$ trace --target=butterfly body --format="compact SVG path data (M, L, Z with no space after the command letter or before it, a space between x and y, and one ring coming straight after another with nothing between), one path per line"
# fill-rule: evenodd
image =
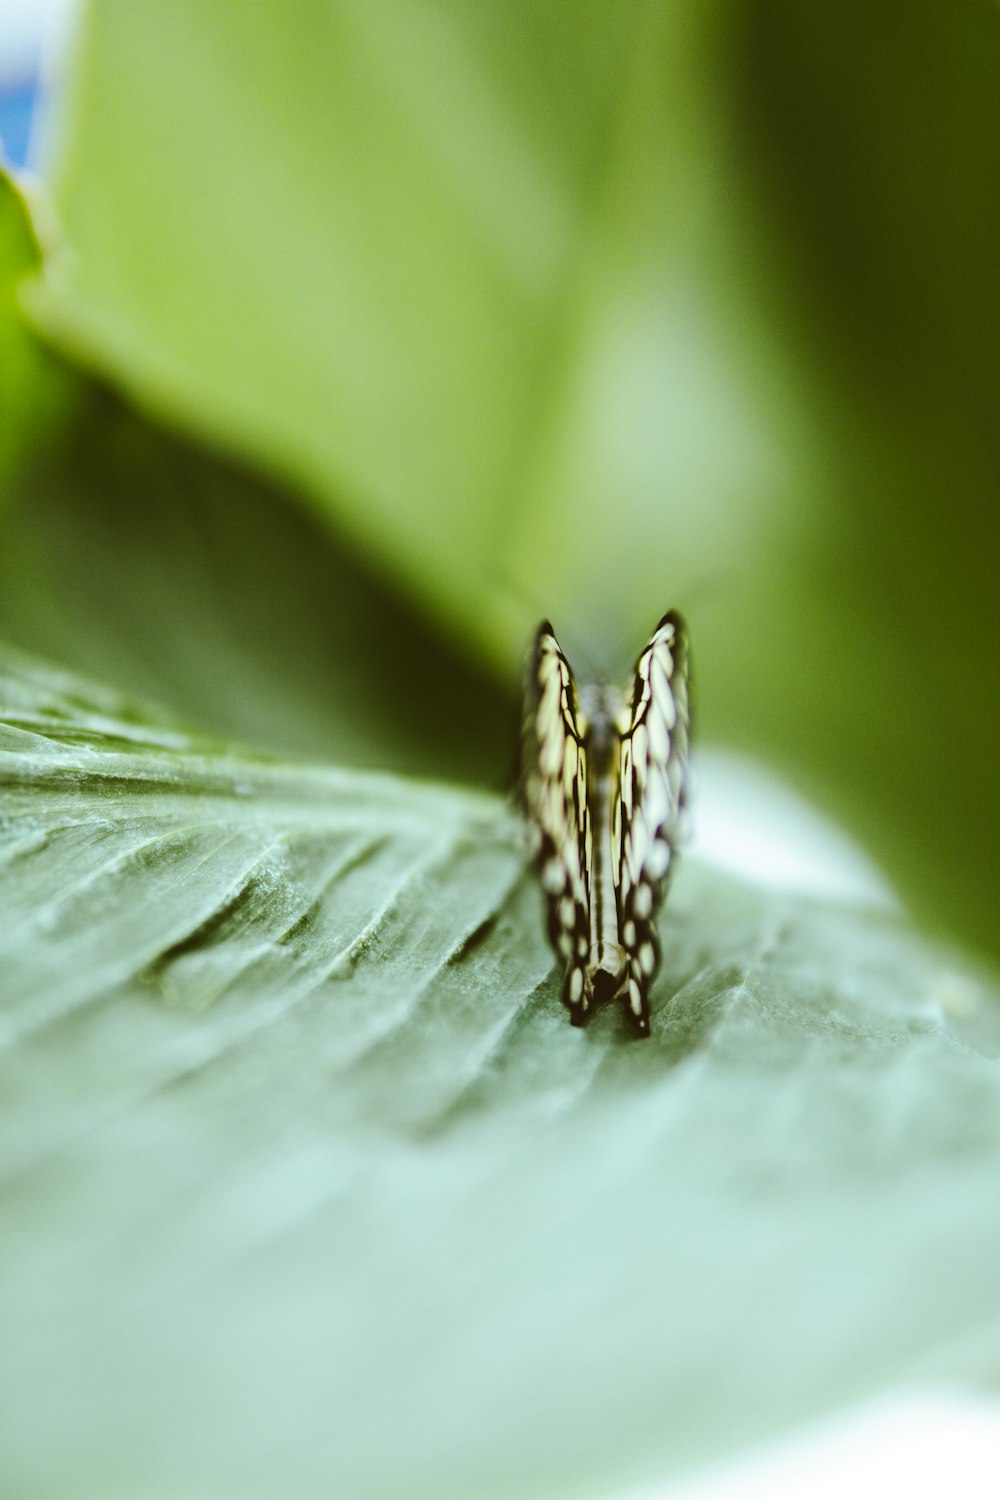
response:
M586 685L579 690L548 621L539 626L530 662L525 697L522 794L547 903L549 937L564 966L562 998L574 1024L583 1025L595 1008L607 1000L621 998L637 1032L649 1034L649 990L661 956L654 923L681 835L686 798L689 725L687 640L680 616L666 614L637 662L631 691L608 685Z
M619 738L618 723L623 705L622 696L617 690L594 685L580 690L577 716L587 760L587 797L593 829L590 889L590 946L588 958L592 986L608 984L607 976L616 981L620 978L625 962L620 940L613 866L612 820L619 773Z

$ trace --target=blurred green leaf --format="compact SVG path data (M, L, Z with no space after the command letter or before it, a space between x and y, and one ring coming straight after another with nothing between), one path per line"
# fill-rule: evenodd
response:
M343 763L505 785L512 772L517 746L514 702L373 572L277 491L242 468L155 427L94 383L79 378L74 419L50 435L48 454L22 467L11 489L0 560L0 637L165 705L190 726L267 749Z
M6 503L13 476L60 420L71 387L59 364L25 324L19 304L20 292L25 279L39 267L42 256L23 191L0 169L0 514Z
M630 1041L620 1015L603 1011L583 1034L567 1025L511 814L496 798L393 778L284 764L183 735L108 691L8 652L3 660L0 768L0 946L4 1053L0 1412L5 1492L102 1498L112 1495L586 1495L669 1473L913 1372L956 1371L955 1344L999 1318L1000 1009L977 977L886 914L762 891L687 861L664 919L665 968L655 990L652 1040Z
M754 598L780 544L799 553L815 527L810 515L788 536L788 509L798 504L812 434L798 433L793 380L746 293L744 255L733 216L726 141L711 113L711 90L724 88L717 17L694 5L607 4L412 7L303 3L250 13L188 0L133 9L115 0L96 0L82 44L56 191L72 254L53 260L32 304L48 332L159 413L260 459L297 482L323 514L486 655L509 671L538 615L548 610L604 664L620 667L669 599L721 575L727 590L749 569Z
M271 484L137 414L106 388L43 346L21 317L17 291L40 257L28 204L9 179L0 174L0 269L5 300L0 303L0 506L3 510L0 552L0 633L7 641L108 680L126 691L165 703L188 725L283 752L503 785L512 775L516 738L514 702L362 562Z
M762 658L791 688L767 693L770 734L779 759L811 767L811 785L869 841L933 922L945 923L997 954L996 893L1000 879L1000 790L992 744L1000 712L1000 614L995 605L1000 546L1000 208L1000 9L992 3L948 8L918 0L901 29L892 7L851 3L805 10L791 0L741 6L732 94L742 127L740 196L755 240L756 295L790 360L832 510L791 595L789 616L771 611L770 627L800 631L796 645ZM723 698L726 715L747 720L746 743L759 734L760 688L751 675L741 684L733 677Z
M294 476L329 515L446 616L487 641L492 638L511 508L524 503L524 468L546 414L586 244L634 55L649 32L647 6L588 0L569 29L558 5L397 7L294 2L251 11L200 4L90 7L58 197L74 256L52 267L42 315L66 343L153 406Z
M52 260L31 304L48 333L156 414L259 461L294 485L337 536L361 547L389 590L399 585L450 628L458 648L511 672L532 616L551 613L572 654L620 670L667 603L692 615L703 733L752 749L788 770L862 834L925 914L995 951L1000 799L988 726L996 718L997 414L1000 121L1000 15L993 6L911 7L903 40L891 8L850 4L816 13L791 3L515 5L294 4L248 10L187 0L93 0L60 151L58 201L72 254Z

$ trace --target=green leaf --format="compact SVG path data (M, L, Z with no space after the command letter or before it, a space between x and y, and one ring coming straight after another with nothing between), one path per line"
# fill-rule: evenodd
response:
M403 9L385 1L316 7L302 0L260 16L197 0L134 6L97 0L83 30L56 177L57 203L73 254L53 260L32 304L50 335L158 414L267 463L476 649L509 670L536 615L550 609L607 658L606 634L626 642L662 613L665 593L688 592L710 574L766 560L802 478L793 381L730 283L744 271L726 193L728 167L702 97L717 84L717 43L699 6L587 0L573 8L529 3Z
M37 270L43 256L23 191L0 168L0 516L7 502L13 474L33 453L61 418L73 387L57 361L25 323L19 301L24 280Z
M11 488L0 556L0 638L169 707L188 726L276 751L376 768L503 784L515 762L515 704L348 549L337 546L310 517L258 477L146 422L99 386L77 377L74 418L50 436L48 453L22 469Z
M358 764L502 784L513 763L515 713L511 702L372 570L258 476L142 418L104 387L43 347L20 313L19 292L41 256L26 200L0 172L0 402L0 637L113 683L127 692L164 703L191 726L277 750Z
M687 860L663 919L664 968L654 993L654 1036L637 1043L610 1009L582 1033L567 1025L513 815L499 799L396 778L283 763L191 737L78 678L9 653L3 659L0 759L0 982L4 1068L0 1404L5 1492L106 1495L587 1495L666 1474L915 1372L956 1371L955 1347L999 1318L1000 1009L984 982L890 914L759 889Z

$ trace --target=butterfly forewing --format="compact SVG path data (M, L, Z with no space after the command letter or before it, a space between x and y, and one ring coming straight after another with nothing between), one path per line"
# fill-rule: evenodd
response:
M585 724L579 720L575 686L570 668L547 621L537 631L529 672L524 730L525 764L523 794L534 837L534 854L546 898L549 938L564 966L563 1000L574 1019L583 1019L590 1003L587 969L590 926L590 880L592 845L587 787L587 755L584 742Z
M637 663L630 702L622 716L618 805L612 812L613 847L617 876L619 939L626 960L621 991L637 1029L644 1032L649 1028L648 994L660 957L655 918L669 883L675 852L683 837L690 727L687 638L679 615L666 614Z
M525 712L523 798L534 836L534 852L547 902L549 937L564 966L563 1000L576 1024L586 1020L596 997L621 996L637 1031L649 1032L648 992L660 960L654 920L669 879L675 849L680 841L686 800L689 729L687 640L680 616L666 614L638 661L630 695L599 688L585 691L590 714L581 713L572 672L547 621L538 630L530 664ZM606 915L613 910L618 943L607 939Z

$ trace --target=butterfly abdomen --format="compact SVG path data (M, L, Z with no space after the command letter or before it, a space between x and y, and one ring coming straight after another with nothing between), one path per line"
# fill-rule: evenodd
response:
M622 974L624 958L619 940L619 915L613 844L613 808L617 799L619 775L619 745L607 689L596 688L581 697L586 704L590 698L588 724L585 741L588 757L588 802L594 827L590 940L591 988L599 1002L608 987L608 975L616 982Z

